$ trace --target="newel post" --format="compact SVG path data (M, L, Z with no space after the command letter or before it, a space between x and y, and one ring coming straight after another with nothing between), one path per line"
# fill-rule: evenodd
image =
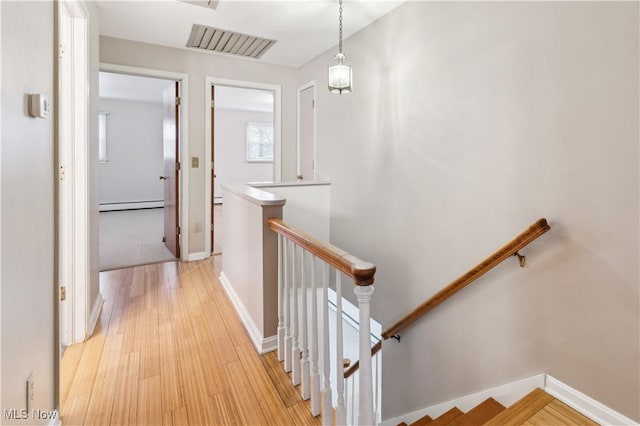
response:
M358 425L374 425L373 394L372 368L370 318L370 303L374 290L373 286L356 286L354 290L358 300L359 308L359 393Z

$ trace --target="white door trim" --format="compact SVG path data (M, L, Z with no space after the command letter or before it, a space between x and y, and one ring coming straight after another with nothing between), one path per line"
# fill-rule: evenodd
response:
M0 55L0 225L2 222L1 218L2 216L2 190L1 192L2 184L1 185L2 180L1 177L2 163L1 161L2 157L1 151L2 141L1 134L2 136L2 92L2 55ZM0 308L2 305L2 293L1 289L3 288L1 284L2 282L2 252L1 248L2 244L0 244ZM0 46L2 46L2 4L0 1ZM2 315L0 315L0 348L1 348L2 344L2 321L1 319ZM2 364L2 350L0 349L0 367ZM57 341L55 344L59 346ZM54 294L58 294L55 291ZM58 302L54 302L54 304Z
M180 98L181 96L179 127L180 127L179 144L179 160L181 164L180 177L181 181L180 192L180 210L179 225L182 230L180 237L180 258L184 261L191 260L189 257L189 220L189 171L190 169L189 156L189 74L183 73L107 63L100 62L100 71L148 77L161 78L180 82Z
M210 112L211 104L211 86L226 86L273 91L274 95L273 124L274 124L274 142L275 146L273 168L274 166L274 181L280 182L282 178L282 173L281 118L281 95L282 89L280 85L275 85L255 82L236 80L219 78L207 76L205 80L205 123L205 221L204 231L205 233L205 253L211 253L211 220L212 216L211 181L212 160L211 143L211 116Z
M300 150L301 139L300 128L300 112L301 92L309 88L313 87L313 95L314 103L317 97L316 88L316 80L314 80L297 87L297 106L296 110L297 114L296 122L297 136L297 143L296 147L297 157L297 169L296 174L297 176L301 175ZM316 109L314 105L313 114L313 158L314 164L312 181L316 181L317 177L316 143Z
M89 331L90 301L88 301L90 280L89 237L89 128L88 124L89 110L89 88L88 49L89 43L88 20L88 10L79 0L64 0L59 3L59 9L61 38L60 43L64 45L64 53L59 63L60 102L58 150L59 220L59 285L66 287L67 297L65 302L60 302L60 330L61 334L60 343L67 345L84 341Z

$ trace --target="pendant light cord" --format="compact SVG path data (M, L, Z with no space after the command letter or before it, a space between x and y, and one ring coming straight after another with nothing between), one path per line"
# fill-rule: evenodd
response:
M339 53L342 53L343 48L342 39L343 21L342 17L343 9L343 1L339 0Z

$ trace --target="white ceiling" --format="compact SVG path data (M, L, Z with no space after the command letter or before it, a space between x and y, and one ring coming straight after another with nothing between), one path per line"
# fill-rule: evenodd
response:
M276 40L275 45L258 61L273 64L298 67L337 44L338 30L338 0L220 0L215 10L175 0L97 0L100 19L100 31L102 35L185 49L192 25L195 23ZM402 4L406 0L345 0L343 17L344 21L344 39L353 34Z
M163 90L172 85L172 81L168 80L105 72L100 72L99 83L99 98L163 103ZM271 112L273 110L273 95L271 91L220 86L216 86L216 108Z

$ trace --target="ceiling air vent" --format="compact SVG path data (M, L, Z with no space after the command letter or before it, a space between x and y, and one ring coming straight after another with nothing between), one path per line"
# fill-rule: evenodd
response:
M211 51L220 52L254 58L260 58L277 41L215 28L197 24L194 23L187 43L187 47L202 49Z

